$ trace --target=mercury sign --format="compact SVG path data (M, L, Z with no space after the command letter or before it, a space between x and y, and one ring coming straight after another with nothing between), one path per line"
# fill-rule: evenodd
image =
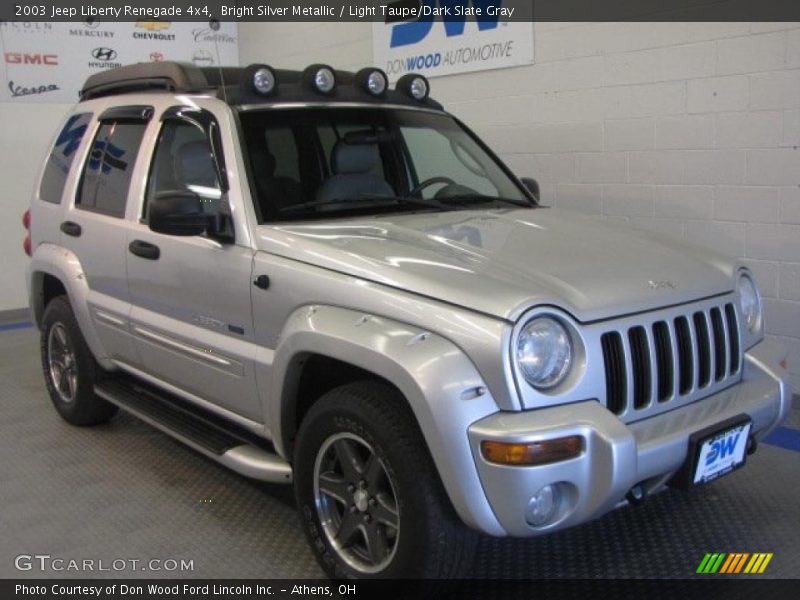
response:
M429 77L531 64L534 58L533 41L533 23L508 21L508 10L503 9L503 0L423 0L417 20L398 23L373 23L373 48L374 64L385 70L393 82L407 72L417 72Z

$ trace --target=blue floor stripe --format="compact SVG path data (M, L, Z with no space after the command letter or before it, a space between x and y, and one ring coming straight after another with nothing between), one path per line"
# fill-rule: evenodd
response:
M4 324L0 325L0 332L10 331L31 328L33 327L33 323L29 321L13 323L8 324Z
M767 444L798 452L800 452L800 430L793 429L785 427L778 427L762 441Z

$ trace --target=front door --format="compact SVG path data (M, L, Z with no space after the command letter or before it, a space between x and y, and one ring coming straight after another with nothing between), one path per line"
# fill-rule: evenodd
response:
M204 235L187 237L166 235L151 231L147 224L147 205L158 194L193 193L200 197L210 218L219 218L227 212L227 185L225 179L220 146L215 137L219 130L210 114L204 110L170 109L164 114L148 177L141 221L129 229L127 243L127 264L131 306L131 325L144 372L251 421L263 422L254 372L255 348L253 338L250 294L253 253L251 248L236 244L234 231L233 239L221 240Z

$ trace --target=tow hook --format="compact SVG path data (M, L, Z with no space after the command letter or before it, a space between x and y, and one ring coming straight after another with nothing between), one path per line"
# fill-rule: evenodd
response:
M632 505L636 505L640 504L646 500L647 496L647 492L642 485L638 484L632 487L628 492L625 497L628 502Z
M758 443L755 436L750 436L748 439L746 451L747 455L751 455L755 453L758 447Z

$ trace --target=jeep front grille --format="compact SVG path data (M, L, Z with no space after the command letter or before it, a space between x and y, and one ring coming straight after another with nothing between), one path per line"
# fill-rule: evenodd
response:
M741 357L737 314L732 302L720 303L716 300L649 314L639 318L627 318L623 322L611 323L600 337L605 368L606 394L606 407L629 422L702 398L726 387L740 376Z

